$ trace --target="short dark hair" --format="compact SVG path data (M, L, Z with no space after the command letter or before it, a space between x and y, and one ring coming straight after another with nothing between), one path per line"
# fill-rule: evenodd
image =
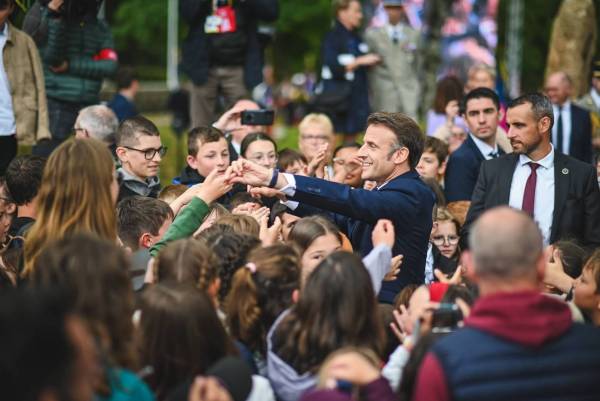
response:
M441 140L435 137L429 136L425 138L424 152L430 152L435 154L438 161L441 165L445 161L448 156L449 152L448 148L448 144Z
M188 155L192 156L196 156L199 150L199 141L201 145L202 144L214 142L218 142L220 140L226 138L222 131L214 127L210 126L203 126L191 129L188 135L188 140L187 144L188 148Z
M41 185L42 178L46 159L42 157L30 155L25 155L17 157L11 161L7 168L5 176L6 180L6 184L12 198L19 207L32 201L36 196Z
M120 125L117 131L116 138L116 146L130 145L136 143L137 143L137 137L142 135L149 136L160 136L159 130L154 123L145 117L139 115L124 120Z
M298 161L303 163L308 164L307 160L305 156L299 152L293 149L285 148L279 152L278 159L277 167L280 171L284 171L293 164Z
M398 142L398 146L405 147L409 150L409 157L408 157L410 168L413 169L417 166L424 148L424 136L420 128L414 120L406 115L401 113L383 112L375 112L370 115L367 120L367 126L374 125L383 125L392 131L395 135Z
M168 218L174 219L174 215L172 210L166 202L153 198L138 196L131 196L120 201L117 207L117 215L118 235L123 243L134 251L139 248L138 242L141 235L147 232L157 236L161 227Z
M541 93L528 93L509 101L507 106L507 110L527 103L531 105L531 108L535 118L538 121L544 117L548 117L551 123L549 129L552 129L554 122L554 117L552 105L548 97L547 97Z
M460 109L462 114L465 114L466 112L468 102L473 99L487 98L493 101L495 106L498 111L500 110L500 102L499 97L496 92L488 88L482 87L478 87L468 92L462 100Z
M115 81L118 90L125 89L129 88L138 78L135 70L131 67L124 66L124 67L119 68L115 76Z
M268 141L272 143L274 147L275 152L277 152L277 144L270 136L263 132L255 132L247 135L242 141L240 147L240 155L244 157L246 152L248 148L253 142L260 141Z
M352 148L360 149L361 147L362 146L358 143L356 142L353 142L349 143L345 143L336 147L333 153L333 158L335 158L338 152L343 149Z

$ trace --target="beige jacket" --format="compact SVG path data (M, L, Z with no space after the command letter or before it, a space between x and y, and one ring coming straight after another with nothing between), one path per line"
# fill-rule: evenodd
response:
M32 38L9 23L7 41L3 51L4 68L6 72L10 86L14 114L15 114L17 137L20 144L32 145L39 140L45 138L50 138L47 104L42 66L38 50Z

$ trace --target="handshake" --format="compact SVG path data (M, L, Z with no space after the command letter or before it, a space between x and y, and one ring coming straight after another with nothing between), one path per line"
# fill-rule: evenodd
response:
M204 182L191 187L181 197L181 201L184 205L194 197L198 197L208 204L212 203L231 190L235 184L244 184L248 186L248 191L254 196L282 196L282 193L272 187L281 188L287 184L285 178L274 169L269 169L247 160L240 158L232 163L225 171L221 170L215 169L206 177Z

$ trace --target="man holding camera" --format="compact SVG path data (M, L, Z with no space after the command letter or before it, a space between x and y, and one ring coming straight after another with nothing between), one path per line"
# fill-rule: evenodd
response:
M274 21L278 15L278 4L276 0L180 0L180 15L189 25L189 33L182 47L182 69L189 77L193 83L190 99L190 111L192 127L205 126L210 125L214 120L214 113L218 92L221 91L228 106L247 95L247 91L258 85L262 81L263 49L264 45L260 42L257 25L259 20L266 21Z
M52 142L47 149L40 149L40 153L48 153L68 137L72 132L79 110L86 106L98 103L102 80L114 74L117 68L117 55L114 49L113 39L109 28L105 21L99 20L97 16L102 0L41 0L33 5L26 16L23 29L33 37L39 49L42 60L48 100L49 119Z

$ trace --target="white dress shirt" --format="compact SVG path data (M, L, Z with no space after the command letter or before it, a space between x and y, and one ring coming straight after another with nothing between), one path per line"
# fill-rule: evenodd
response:
M5 23L3 29L0 29L0 136L6 136L16 134L16 123L12 103L10 84L4 67L3 52L5 46L8 38L8 23Z
M570 139L572 130L571 111L571 102L567 100L562 106L561 115L562 119L563 137L562 149L564 154L570 154ZM552 143L555 144L557 143L558 129L558 106L553 104L554 123L552 130Z
M424 284L428 285L432 283L433 282L435 277L434 274L434 265L433 246L431 242L428 243L428 248L426 256L425 275Z
M554 156L554 147L543 159L536 162L539 166L536 171L537 177L534 206L534 219L538 225L542 233L544 241L544 245L548 245L551 233L555 198ZM531 173L531 167L526 163L533 162L530 158L522 154L519 158L512 180L510 192L509 205L516 209L522 209L523 200L526 183Z
M492 147L471 133L469 133L469 134L471 138L474 142L479 150L487 161L493 158L492 154L498 155L498 147L496 143L495 142L494 147Z

